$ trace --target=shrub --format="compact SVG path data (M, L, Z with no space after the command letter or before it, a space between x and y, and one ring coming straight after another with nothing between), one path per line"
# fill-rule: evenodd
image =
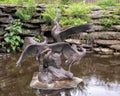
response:
M109 28L114 24L120 24L120 20L119 19L116 15L108 14L109 15L106 14L107 17L102 19L101 20L101 25L102 25L104 30L108 30L108 28Z
M86 15L90 12L90 8L89 7L85 7L87 6L83 3L72 3L74 4L70 4L69 7L70 8L65 8L65 6L61 5L59 5L59 9L60 13L59 11L60 19L59 23L61 26L66 25L75 25L82 24L90 22L90 18ZM54 6L55 7L51 6L53 7L49 6L51 7L47 7L45 11L42 15L44 19L47 23L48 24L50 25L50 23L51 25L53 20L56 16L56 7Z
M43 18L48 25L51 25L53 21L51 21L55 18L56 14L56 9L54 7L48 6L47 7L44 13L42 14Z
M17 10L15 14L16 14L17 17L20 17L18 18L25 22L25 21L29 21L27 20L31 19L32 16L35 12L35 1L33 0L29 0L26 2L21 2L21 0L18 0ZM24 8L22 7L25 6Z
M66 9L67 8L63 8L62 15L63 13L63 17L66 16L67 18L66 19L68 20L66 20L65 19L66 18L62 19L62 16L60 22L61 25L66 24L74 25L88 23L86 22L90 22L90 18L86 15L90 12L89 6L88 8L84 3L74 3L68 6L70 7ZM65 22L67 23L62 23L65 21L63 20L67 21Z
M6 50L8 52L14 51L18 50L20 46L23 42L23 40L19 35L21 32L22 34L22 27L21 29L22 22L21 24L20 20L15 20L12 25L6 28L6 30L9 32L5 33L4 38L5 44L3 46Z

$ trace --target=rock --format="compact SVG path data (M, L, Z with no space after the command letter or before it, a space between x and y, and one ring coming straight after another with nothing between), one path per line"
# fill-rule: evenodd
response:
M93 11L98 11L103 9L99 6L92 6L90 9Z
M0 30L0 36L3 36L5 33L5 31L1 29Z
M38 36L40 33L39 34L40 30L39 28L33 29L29 29L23 28L23 34L24 36L27 35L25 36L29 35L34 36Z
M102 22L98 19L93 19L92 22L94 25L100 25L101 23Z
M117 9L118 8L120 7L112 6L108 6L110 7L106 7L106 10L111 11L113 11Z
M0 49L0 53L5 53L7 51L5 49L1 48Z
M91 37L95 39L99 39L110 40L119 40L120 38L120 32L94 32L90 34L90 38Z
M44 11L43 8L36 8L36 12L41 13Z
M0 17L0 23L5 24L7 24L11 23L11 19L10 19L6 17L2 17L4 18Z
M3 10L4 12L9 13L15 13L16 12L16 8L14 8L4 7Z
M42 9L46 8L46 5L44 4L37 4L36 7L39 8L44 8Z
M39 18L40 16L40 14L38 13L34 13L32 17L33 18Z
M4 12L9 13L14 13L16 10L16 4L1 4L0 7Z
M93 11L87 15L89 16L89 17L93 19L99 19L105 17L104 12L106 11Z
M65 41L69 43L76 44L81 44L81 41L78 39L66 39Z
M116 56L120 56L120 52L114 52L113 54Z
M35 25L27 23L25 23L21 26L24 28L33 29L40 28L40 26L39 25Z
M107 55L112 55L113 54L113 50L108 48L93 48L93 51L100 54Z
M120 41L118 40L95 40L95 43L102 46L112 46L110 45L120 44Z
M5 8L3 7L11 8L15 8L16 6L16 4L0 4L0 8Z
M27 22L34 25L44 24L46 22L42 21L39 17L38 19L32 19L28 21Z
M120 25L112 25L111 27L115 30L120 31Z
M82 82L82 79L81 79L77 77L73 77L73 79L68 79L60 80L49 83L44 83L38 80L38 72L35 72L33 75L32 82L31 80L30 87L43 90L56 90L65 89L69 89L77 87L78 84Z
M93 25L91 29L89 30L90 32L93 31L91 32L98 31L102 31L103 29L103 27L99 25Z
M0 24L0 27L5 29L5 28L9 26L8 24Z
M113 53L113 50L112 50L108 48L102 48L101 50L101 54L110 55L114 54Z
M120 44L116 44L118 45L111 45L110 48L113 49L120 51Z

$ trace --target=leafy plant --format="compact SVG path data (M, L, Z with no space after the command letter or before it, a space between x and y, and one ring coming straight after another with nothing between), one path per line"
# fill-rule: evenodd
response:
M53 21L53 19L54 19L56 15L56 11L54 7L48 6L43 14L42 13L43 18L48 25L51 25Z
M108 30L108 28L109 28L114 24L120 24L120 20L119 19L116 15L108 14L107 13L107 17L103 19L101 19L101 25L103 26L103 30Z
M101 20L101 25L103 26L103 30L108 30L108 28L110 28L113 23L112 20L109 19L109 18L105 18Z
M66 16L67 18L66 17L67 20L61 18L60 20L60 24L62 25L65 24L64 22L63 24L64 21L62 20L65 20L66 21L66 24L75 25L79 24L83 24L89 22L90 22L90 18L86 15L90 12L90 8L88 7L86 7L85 3L73 3L69 5L69 8L65 8L61 9L64 10L62 12L63 16Z
M115 6L116 5L116 1L114 0L99 0L96 4L99 6L105 7L110 6Z
M59 13L60 19L59 23L61 26L66 25L72 25L83 24L89 22L90 22L90 18L86 15L90 12L90 8L89 7L85 7L87 6L83 3L72 3L74 4L70 4L68 8L64 8L66 7L60 4L59 7ZM44 19L47 23L49 25L51 25L52 24L53 20L56 16L56 7L54 6L51 7L50 5L49 7L47 7L45 11L42 15Z
M16 13L15 13L18 18L19 16L19 20L20 19L23 21L29 21L27 20L31 19L32 16L35 12L35 1L33 0L27 0L27 2L21 2L21 0L18 0L18 4ZM26 7L23 7L24 6Z
M7 52L16 51L20 46L22 42L23 44L23 40L19 35L21 32L22 34L22 27L21 29L22 22L21 24L20 20L15 20L12 25L6 28L7 32L8 31L4 36L4 42L5 40L4 48L5 48Z

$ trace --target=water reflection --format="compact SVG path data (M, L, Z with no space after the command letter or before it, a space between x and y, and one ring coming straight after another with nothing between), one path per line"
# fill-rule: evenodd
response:
M72 66L72 71L75 75L76 76L82 78L84 82L79 85L78 88L71 89L67 90L66 89L57 91L44 91L31 88L30 87L29 85L32 78L33 73L38 71L38 64L35 60L35 59L30 57L23 62L21 66L22 67L15 67L15 64L20 54L14 54L8 55L4 54L0 54L0 96L120 96L120 57L107 57L91 55L87 55L86 57L82 59L79 65Z

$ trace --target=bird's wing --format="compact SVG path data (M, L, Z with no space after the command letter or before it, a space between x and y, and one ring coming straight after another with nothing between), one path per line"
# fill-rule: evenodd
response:
M62 42L56 42L58 43L48 44L49 48L51 48L53 52L62 53L67 60L70 56L71 56L77 52L68 44L70 43Z
M69 35L73 34L77 34L81 32L85 32L91 28L92 26L92 24L84 24L82 25L77 25L69 28L59 33L60 36L62 40L68 38Z
M37 42L32 38L34 37L25 37L23 45L23 49L24 49L28 46L32 44L35 44L39 42Z
M23 51L16 64L18 65L16 65L17 67L20 63L21 65L21 62L27 57L25 56L31 55L38 56L41 50L41 53L43 49L40 50L40 46L38 45L34 45L36 44L32 45L28 45Z

